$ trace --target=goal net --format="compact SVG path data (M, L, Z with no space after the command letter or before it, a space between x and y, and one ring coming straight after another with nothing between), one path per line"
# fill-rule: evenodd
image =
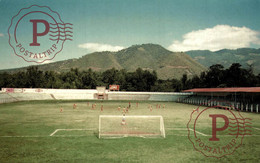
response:
M160 137L165 138L165 133L163 117L161 116L153 116L133 115L129 116L117 115L100 115L99 118L99 138L110 138L131 137L158 138Z

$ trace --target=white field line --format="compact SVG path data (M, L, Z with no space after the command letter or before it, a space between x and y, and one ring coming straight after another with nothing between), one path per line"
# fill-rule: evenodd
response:
M35 138L44 137L48 137L43 135L44 136L34 135L30 135L32 136L25 135L27 136L0 136L2 138Z
M233 136L235 135L218 135L218 137L228 137ZM195 132L204 136L212 136L210 135L209 135L196 131ZM253 135L244 135L245 137L256 136L260 136L260 135L255 135L251 134ZM254 128L258 130L260 130L259 128L251 127ZM193 131L195 130L191 129L189 129Z
M87 130L91 131L92 130L97 130L93 128L94 129L56 129L54 132L47 136L45 135L39 136L41 135L33 135L17 136L0 136L2 138L32 138L43 137L47 137L52 136L59 131L65 131L82 130ZM57 135L54 137L77 137L84 136L86 135ZM166 130L187 130L187 128L166 128ZM171 134L169 135L182 136L187 136L189 135L181 134ZM207 135L203 133L197 131L195 132L204 136L210 136L212 135ZM231 135L218 135L218 137L229 137L233 135ZM260 135L243 135L246 137L256 136L260 136ZM253 128L257 130L260 130L260 128L252 127ZM189 129L193 131L195 130L191 129Z
M49 135L50 136L52 136L57 132L61 129L56 129L54 132Z
M187 137L189 135L179 134L169 134L172 135L179 136L183 136ZM260 135L244 135L244 137L250 137L254 136L255 137L259 137ZM230 137L233 135L219 135L216 137ZM208 138L210 135L207 135Z
M46 137L50 137L49 135L41 136L34 135L30 136L26 135L28 136L0 136L0 138L37 138ZM56 137L82 137L87 135L55 135L57 136L53 136ZM182 136L186 137L189 135L181 134L171 134L169 135ZM250 137L254 136L255 137L259 137L260 135L245 135L245 137ZM218 135L218 137L229 137L233 135L231 135ZM210 136L209 134L208 136Z
M187 128L168 128L170 129L166 128L167 131L167 129L170 130L187 130ZM209 135L202 133L198 131L195 131L195 132L204 136L208 136L208 137L212 135ZM231 137L234 135L218 135L218 137ZM187 136L189 135L179 134L171 134L169 135L182 136ZM243 135L246 137L256 136L256 137L260 136L260 135L255 135L251 134L253 135ZM256 129L259 130L260 130L259 128L251 127ZM193 131L195 130L191 129L189 129Z
M260 130L260 128L252 127L253 128L257 130Z
M0 136L0 138L37 138L50 137L50 135L40 136L34 135L30 136L26 135L28 136ZM55 137L83 137L87 135L55 135L57 136L52 136ZM186 137L189 135L183 134L168 134L171 135L178 136L182 136ZM246 137L260 137L260 135L243 135ZM218 135L218 137L230 137L233 135ZM211 136L209 135L208 135L206 136Z
M124 117L128 118L126 117L131 118L160 118L163 116L159 115L127 115ZM100 118L115 117L119 117L120 118L124 116L121 115L99 115Z
M182 136L187 137L188 135L175 134L172 135L177 136Z
M228 137L233 136L234 138L234 135L217 135L217 137ZM260 136L260 135L244 135L244 137L258 136ZM209 136L210 136L210 135L209 134Z
M53 137L83 137L87 135L85 135L56 135Z
M57 129L48 136L52 136L59 131L73 131L77 130L80 131L84 130L88 130L91 131L96 129Z
M195 131L195 132L204 136L210 136L208 135L207 135L198 131ZM193 131L195 130L191 129L189 129Z
M166 130L178 130L183 131L188 129L186 128L166 128ZM210 136L203 133L196 131L195 132L204 136ZM193 131L195 130L191 129L189 129ZM182 136L181 134L180 136ZM186 136L187 136L187 135L186 134Z
M41 138L46 137L50 137L50 135L46 135L40 136L34 135L30 136L26 135L28 136L0 136L0 138L38 138L43 137ZM87 136L85 135L58 135L56 136L53 137L78 137Z
M183 131L188 129L186 128L164 128L167 130L183 130Z

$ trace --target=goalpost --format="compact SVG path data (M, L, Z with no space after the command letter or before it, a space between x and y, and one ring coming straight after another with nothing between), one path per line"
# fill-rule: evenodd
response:
M121 115L100 115L99 118L99 138L110 138L131 137L135 137L154 138L158 138L160 137L165 138L165 133L163 117L159 115L128 115L125 116ZM126 121L123 124L122 121Z

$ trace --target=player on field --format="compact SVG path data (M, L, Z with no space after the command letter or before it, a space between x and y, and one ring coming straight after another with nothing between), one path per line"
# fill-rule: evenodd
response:
M92 109L91 107L92 110L96 109L96 105L94 104L92 104Z
M121 125L126 125L126 121L125 114L123 114Z
M199 112L199 106L197 109L193 109L193 112L197 111L198 114Z
M123 112L125 115L126 111L125 107L123 107L123 108Z
M73 107L74 110L75 108L76 110L77 106L74 102Z
M151 104L149 107L150 111L154 110L153 109Z

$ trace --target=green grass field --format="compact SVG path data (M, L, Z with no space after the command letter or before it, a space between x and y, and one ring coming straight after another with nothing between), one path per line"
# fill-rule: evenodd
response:
M128 106L128 101L89 101L89 107L86 101L30 101L5 104L0 104L0 162L100 162L198 162L258 162L260 159L260 114L242 112L243 117L247 117L252 119L252 136L247 136L243 139L243 143L232 155L228 155L218 159L216 158L206 157L199 152L195 150L188 138L187 124L191 113L197 106L170 102L154 102L146 101L140 102L137 109L136 102L132 100L132 106L127 115L162 115L164 119L166 138L144 138L132 137L113 139L98 139L98 125L99 115L122 115L122 112L117 110L117 106ZM209 133L208 128L202 127L198 130L202 133ZM78 130L61 130L50 136L56 129L80 129ZM90 106L96 102L96 109L92 110ZM215 113L223 113L222 109L216 109ZM149 105L153 105L153 112L148 109ZM156 104L162 104L160 109L156 109ZM73 103L77 103L77 109L73 109ZM104 111L100 111L101 104L104 106ZM60 107L64 109L60 113ZM165 108L162 107L165 103Z

